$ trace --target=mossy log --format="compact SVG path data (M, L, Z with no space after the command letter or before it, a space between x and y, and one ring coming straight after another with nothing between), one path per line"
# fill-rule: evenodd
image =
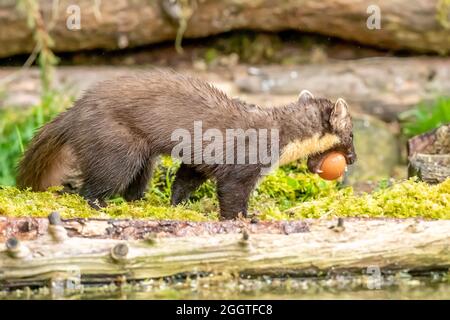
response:
M253 275L267 274L316 275L331 272L346 272L363 273L372 268L379 268L383 272L399 270L418 271L430 271L447 270L450 266L450 220L426 221L411 219L353 219L338 222L331 220L309 220L301 221L252 223L248 221L198 223L141 221L124 220L115 222L111 220L73 220L50 226L49 233L40 233L31 240L21 242L15 238L11 238L0 246L0 288L40 285L48 285L52 281L77 278L81 283L108 283L116 281L156 278L193 273L226 272ZM14 228L14 219L3 218L2 234L20 238L26 231ZM124 233L128 224L129 240L119 240L108 228L120 228ZM66 229L78 237L54 237L59 232L64 234ZM143 230L152 231L141 241ZM164 229L164 223L172 227Z
M381 14L381 28L372 30L367 27L366 22L372 11L368 9L374 1L330 0L326 1L306 0L281 1L273 0L221 0L193 0L189 1L147 0L104 1L82 0L38 0L46 24L55 43L54 50L58 52L91 49L117 49L154 43L175 39L180 22L188 20L184 38L198 38L238 29L262 30L267 31L295 30L332 36L378 47L400 50L405 49L420 52L433 52L443 54L450 52L450 33L448 29L448 7L443 0L403 0L399 1L381 0L376 2ZM31 32L27 26L25 14L16 11L16 0L2 0L0 4L0 47L0 58L32 51L34 46ZM81 29L70 30L67 26L67 17L74 12L68 10L70 5L78 5L81 13ZM192 3L189 7L183 9L180 3Z

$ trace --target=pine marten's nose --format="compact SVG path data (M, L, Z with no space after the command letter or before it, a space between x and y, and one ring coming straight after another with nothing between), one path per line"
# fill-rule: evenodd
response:
M351 165L352 164L356 161L356 157L357 158L355 153L350 153L346 155L346 160L347 164Z

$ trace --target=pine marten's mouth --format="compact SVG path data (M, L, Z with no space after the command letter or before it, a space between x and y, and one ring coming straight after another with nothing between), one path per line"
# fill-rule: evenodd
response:
M323 161L325 157L329 152L330 151L313 155L312 155L308 157L307 164L308 170L313 173L321 173L321 168L320 170ZM353 164L356 160L356 155L353 153L344 153L344 156L346 160L347 165L349 165Z
M321 172L320 168L326 153L323 153L314 155L308 157L307 164L308 170L313 173L319 173Z

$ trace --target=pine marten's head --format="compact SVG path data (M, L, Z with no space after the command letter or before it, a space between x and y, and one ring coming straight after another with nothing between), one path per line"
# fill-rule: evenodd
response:
M305 104L309 101L313 107L318 108L321 114L322 128L321 136L317 140L317 149L312 153L308 155L307 167L310 171L316 173L320 170L320 166L325 155L331 151L337 151L341 153L345 156L347 164L353 164L356 160L356 155L353 142L352 124L352 120L349 112L347 103L340 97L335 103L327 99L315 99L309 91L304 91L300 94L299 101Z

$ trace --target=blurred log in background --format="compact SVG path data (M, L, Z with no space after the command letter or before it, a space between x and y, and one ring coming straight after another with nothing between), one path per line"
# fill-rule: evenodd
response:
M182 1L156 0L123 0L119 1L81 0L38 0L44 18L55 44L53 49L57 52L74 51L89 49L119 49L161 42L175 39L178 29L187 22L184 38L198 38L238 29L278 32L284 30L293 30L324 35L354 41L361 44L396 50L408 50L416 52L445 54L450 51L450 32L448 18L450 7L446 0L380 0L375 4L380 8L381 22L381 29L371 29L367 27L367 21L370 15L376 13L371 9L374 4L371 0L354 1L350 0L332 0L328 1L302 0L279 1L275 0L186 0ZM25 15L17 10L15 0L0 0L0 11L0 57L32 52L34 46L31 32L28 27ZM72 4L80 7L81 29L71 30L67 26L67 19L72 12L67 10Z

